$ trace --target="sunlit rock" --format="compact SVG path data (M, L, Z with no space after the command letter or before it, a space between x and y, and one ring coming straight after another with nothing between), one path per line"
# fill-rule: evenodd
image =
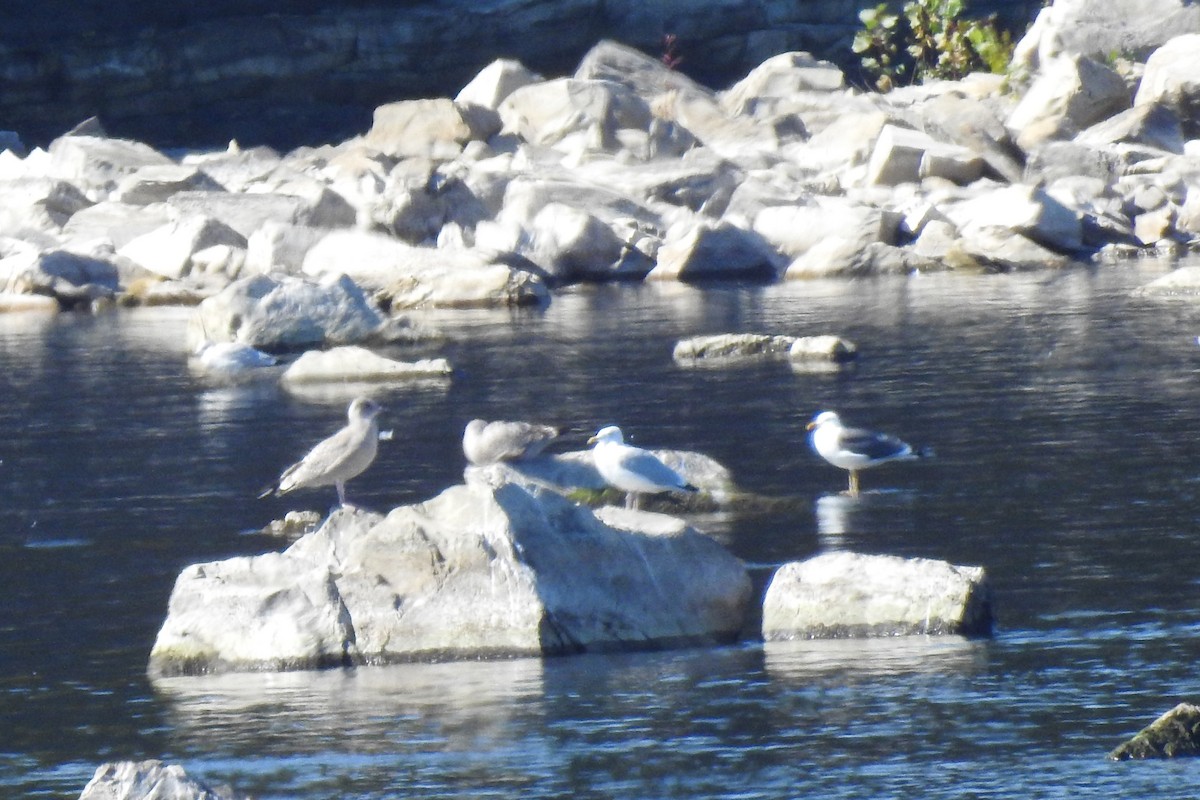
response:
M766 640L931 634L990 635L993 623L990 590L983 567L958 566L937 560L831 551L803 561L783 565L772 578L764 599L762 630Z
M357 346L342 346L323 351L317 350L305 352L284 371L282 379L285 383L312 383L345 381L356 382L382 382L416 378L448 377L453 371L449 362L444 358L422 359L412 362L403 362L381 356L365 348Z
M1180 703L1157 719L1130 739L1110 752L1108 757L1113 760L1123 760L1157 758L1169 758L1200 755L1200 706L1188 703Z
M790 259L795 259L828 238L837 237L862 248L873 242L895 243L896 238L897 218L876 208L841 198L821 198L809 202L767 206L755 215L752 225L754 230L778 252Z
M170 598L166 619L151 649L149 669L154 674L197 674L235 670L275 670L308 669L353 664L358 658L353 624L329 566L283 553L267 553L259 556L241 557L189 566L178 576Z
M515 90L540 81L541 77L526 68L520 62L509 59L497 59L483 69L468 83L459 92L454 99L457 104L471 104L494 110L498 109L503 100Z
M106 240L115 248L120 248L134 239L173 222L177 217L174 211L164 204L155 204L139 206L107 200L79 210L71 215L62 229L63 239L77 243Z
M312 668L343 663L381 663L416 659L555 654L719 643L735 639L743 624L752 588L744 566L715 542L676 518L609 508L602 517L552 493L535 495L512 483L473 480L425 502L392 510L386 517L354 509L336 510L320 529L299 539L284 552L191 566L181 574L172 593L168 614L151 653L150 672L163 675L228 670Z
M375 108L372 127L365 137L366 144L392 157L429 157L445 160L453 159L469 140L485 140L500 129L500 120L492 109L477 105L462 104L445 98L409 100L386 104Z
M1134 295L1147 296L1193 296L1200 295L1200 266L1186 266L1174 270L1134 290Z
M360 285L386 300L392 308L513 306L539 304L549 300L549 292L543 279L533 271L514 268L480 251L441 249L414 246L382 235L359 231L334 231L314 245L305 256L303 272L315 276L349 275Z
M1124 80L1111 68L1097 61L1082 56L1064 56L1044 65L1033 83L1006 120L1006 124L1022 148L1029 149L1048 139L1068 138L1088 127L1130 107L1130 92Z
M612 151L619 149L617 130L624 128L647 131L651 120L651 114L646 102L624 85L609 81L561 78L523 86L515 90L500 104L499 111L506 132L514 134L530 144L551 146L561 143L569 137L580 134L585 135L589 150Z
M747 76L722 93L720 102L727 111L736 114L754 113L756 107L776 100L794 97L798 93L811 91L832 92L843 89L845 85L845 76L839 68L830 62L817 59L805 52L787 52L769 58L749 72Z
M226 787L214 788L199 780L189 776L182 766L155 760L139 761L108 762L100 766L80 795L79 800L237 800L241 797Z
M980 155L965 147L937 140L925 133L888 124L881 132L867 166L866 183L877 185L896 185L916 182L928 177L941 178L965 185L977 180L983 174L984 162Z
M890 274L905 274L940 270L946 267L935 259L911 249L895 247L881 242L871 242L865 245L858 241L830 235L799 256L789 264L784 272L785 279L792 280L839 277L863 277Z
M334 276L319 282L296 278L259 275L238 280L216 295L207 299L198 306L188 325L188 345L193 351L205 342L231 341L269 350L295 349L314 346L356 343L381 334L385 327L385 318L352 280L345 276Z
M857 349L854 344L835 336L814 336L800 337L777 335L744 333L740 334L722 334L687 338L677 342L673 351L673 357L676 362L685 365L740 363L747 359L765 358L785 358L799 360L818 360L836 363L846 362L856 357Z
M1144 74L1139 84L1134 105L1161 104L1175 111L1183 122L1184 132L1188 138L1200 137L1200 31L1174 37L1159 48L1147 59Z
M48 295L66 307L86 305L98 299L114 297L118 286L118 271L112 263L106 260L62 249L39 250L35 248L21 247L0 259L0 284L11 292Z
M1077 142L1098 147L1122 143L1140 144L1177 154L1184 153L1184 139L1182 126L1178 113L1171 108L1158 102L1146 102L1098 123L1081 132L1076 138Z
M19 293L8 291L0 291L0 313L12 313L29 312L53 314L59 311L61 305L52 297L43 295Z
M0 236L26 236L29 232L58 233L68 223L72 216L90 206L92 202L74 185L66 181L43 178L32 178L0 182Z
M119 249L118 253L148 270L168 279L178 279L186 277L198 266L194 258L200 251L219 245L234 247L244 251L246 244L245 238L234 229L216 219L195 214L190 214L131 240Z
M708 278L732 278L770 280L775 278L781 260L758 234L722 221L714 223L700 218L679 221L669 229L658 252L658 263L646 278L654 280L700 280Z
M149 146L140 142L89 135L66 135L54 140L49 147L50 163L48 169L50 175L69 182L78 188L93 202L107 199L124 178L147 166L169 166L174 163L171 159Z
M111 196L112 201L138 206L164 201L180 191L223 191L223 187L195 165L167 164L150 164L139 168L121 178Z
M985 191L962 202L943 205L942 210L966 238L970 238L977 232L995 231L1017 233L1059 253L1070 253L1082 250L1082 224L1077 214L1040 188L1027 185L1012 185Z

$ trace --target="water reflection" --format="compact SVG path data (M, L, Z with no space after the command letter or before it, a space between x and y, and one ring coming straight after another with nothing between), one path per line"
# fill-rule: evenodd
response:
M917 498L914 492L901 490L874 490L861 492L857 497L843 493L821 495L814 504L818 537L824 550L877 550L881 545L896 542L898 535L914 529L914 507ZM888 542L879 541L882 535L888 536Z
M768 642L764 644L766 670L773 679L804 685L832 681L840 684L873 680L887 676L899 676L910 673L948 673L967 675L986 669L988 662L988 643L954 636L909 636L901 637L857 639L830 639Z
M340 742L339 748L361 753L393 749L397 735L437 736L441 747L452 751L477 749L481 740L503 741L514 718L538 718L542 714L543 666L539 658L484 662L420 663L354 669L266 674L242 673L213 676L164 678L154 681L155 692L167 704L175 745L183 751L206 751L217 739L238 750L316 753Z

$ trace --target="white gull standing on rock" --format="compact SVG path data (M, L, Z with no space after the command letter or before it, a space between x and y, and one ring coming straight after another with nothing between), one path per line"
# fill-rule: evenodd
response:
M367 469L376 456L380 435L377 418L383 407L369 399L359 397L351 402L348 409L348 424L316 446L298 462L285 470L276 484L266 488L259 496L265 497L271 494L281 495L294 490L334 485L338 494L339 505L346 506L345 483Z
M462 442L463 450L468 461L478 467L503 461L513 461L534 458L561 434L561 429L555 426L519 421L488 421L473 418L466 426Z
M844 426L838 414L831 411L824 411L817 414L806 427L811 433L811 446L826 461L849 472L849 494L856 497L859 493L858 471L892 461L913 459L932 455L928 450L916 450L908 444L890 435L857 428L849 428Z
M598 431L596 435L589 439L589 444L594 444L593 453L594 462L601 476L613 488L626 492L626 508L638 508L638 494L654 494L671 491L695 492L699 490L649 451L624 443L622 431L617 426L607 426Z

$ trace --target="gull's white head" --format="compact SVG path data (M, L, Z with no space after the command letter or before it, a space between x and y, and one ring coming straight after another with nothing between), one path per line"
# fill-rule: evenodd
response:
M621 429L616 426L606 426L600 430L588 440L589 444L608 443L623 444L623 435Z
M812 430L825 425L840 425L840 418L836 412L828 411L823 411L818 413L806 427L807 430Z
M348 409L348 417L351 422L357 421L370 422L383 410L382 406L367 398L360 397L352 401Z

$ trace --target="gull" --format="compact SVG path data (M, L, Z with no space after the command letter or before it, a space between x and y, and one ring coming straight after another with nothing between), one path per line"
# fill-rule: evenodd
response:
M470 463L479 466L505 461L517 461L536 457L554 440L560 435L561 429L555 426L519 421L488 421L473 418L466 426L462 443L464 454Z
M837 413L830 411L821 411L806 427L811 433L811 444L815 451L830 464L849 471L849 496L859 495L858 471L892 461L913 459L932 455L928 451L916 450L908 444L892 436L863 429L845 427Z
M370 399L360 397L351 402L347 410L348 421L347 425L315 446L300 461L284 470L277 483L267 488L260 494L260 498L273 494L281 495L294 490L332 485L336 487L340 506L346 506L345 483L365 471L375 458L381 436L376 418L383 408Z
M594 462L602 478L612 487L626 493L626 508L638 508L638 494L674 491L695 492L699 490L649 451L624 443L622 431L616 426L608 426L599 430L587 443L594 444L593 453Z
M231 342L218 342L204 341L193 353L194 363L206 372L229 374L257 368L273 366L279 362L277 358L246 344Z

